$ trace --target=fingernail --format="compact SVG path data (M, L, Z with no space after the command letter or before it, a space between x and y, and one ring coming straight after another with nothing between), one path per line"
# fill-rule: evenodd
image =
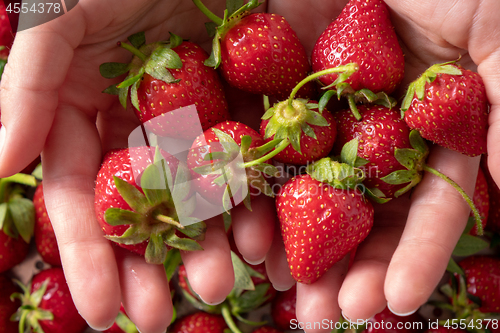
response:
M348 317L344 314L343 309L341 312L343 318L349 322L349 323L359 325L363 325L368 322L369 319L367 319L363 320L359 319L355 322L354 322Z
M387 306L390 311L394 314L398 316L405 317L403 316L408 316L414 314L416 311L417 313L418 308L412 311L410 311L406 313L399 313L393 310L390 305L391 304L387 303Z
M198 296L200 299L201 300L206 304L211 305L216 305L220 304L225 301L226 298L225 297L221 300L220 301L208 302L203 299L199 294Z
M6 131L5 126L2 125L0 129L0 156L3 149L3 147L6 135Z
M265 255L263 258L256 260L250 260L244 257L243 258L245 261L251 265L256 265L260 264L265 261L265 257L266 259Z
M92 329L96 331L104 331L108 329L112 326L113 326L114 322L115 321L111 322L108 326L104 327L97 327L93 326L87 322L88 326Z
M293 285L292 286L288 285L284 286L286 285L281 286L273 283L273 285L272 283L274 289L278 291L282 291L281 292L289 290Z

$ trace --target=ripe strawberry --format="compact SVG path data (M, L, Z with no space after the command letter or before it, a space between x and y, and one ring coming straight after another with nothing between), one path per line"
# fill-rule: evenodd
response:
M206 64L216 68L220 65L222 74L229 84L242 90L258 94L272 95L282 99L288 96L296 84L306 77L310 70L310 66L305 49L289 24L282 16L269 13L250 13L250 10L260 5L260 1L252 0L232 13L226 12L223 20L217 17L198 1L193 1L218 26L214 32L215 38L211 55ZM308 84L301 90L301 96L310 97L312 92L312 85Z
M113 150L107 153L97 176L95 190L95 208L97 218L107 238L115 242L120 246L144 256L147 262L160 264L164 261L169 248L174 247L185 250L200 250L201 246L196 241L204 238L205 224L190 216L195 208L195 197L190 196L189 180L189 172L177 159L159 149L147 147L131 147L133 148Z
M289 330L293 329L291 325L292 320L297 320L296 313L296 284L293 287L286 291L282 292L278 292L276 296L273 300L271 306L271 314L274 323L279 329L284 330Z
M216 71L212 68L204 65L204 61L208 58L208 54L198 45L191 42L184 41L173 34L169 42L161 42L145 45L144 34L138 34L128 37L132 44L120 44L134 53L134 57L130 64L108 63L101 65L101 74L107 78L112 78L125 73L129 73L126 80L117 86L121 90L120 99L125 108L130 86L130 99L138 119L156 134L163 136L193 139L200 133L200 123L203 130L210 128L216 124L229 118L229 114L222 84ZM187 113L182 108L195 105L199 120Z
M277 171L272 165L257 161L264 154L271 148L258 149L265 143L258 132L243 124L235 121L227 121L216 125L195 139L188 154L187 164L191 171L195 190L205 199L215 205L223 204L225 209L232 206L231 201L235 203L244 201L245 205L249 204L250 196L262 193L272 196L272 191L266 179L265 174L273 174ZM254 165L246 167L246 163L251 163L255 161ZM247 182L240 180L246 174ZM244 162L243 167L239 166L238 162ZM223 169L225 174L221 174Z
M370 324L367 325L368 329L364 330L364 332L371 333L415 333L420 331L423 326L423 321L421 317L416 313L409 316L402 317L394 314L386 307L383 311L379 313L372 317L369 321Z
M221 315L211 314L204 312L200 311L185 316L176 320L169 330L169 332L174 333L222 333L228 328L225 322L223 317Z
M398 161L395 157L395 149L410 148L409 135L410 130L398 113L383 106L374 105L372 106L360 106L358 109L363 118L362 121L357 121L350 110L343 110L334 114L335 119L338 125L338 133L333 152L339 155L343 146L349 141L355 138L358 139L358 156L369 162L364 166L367 179L365 180L364 184L371 188L377 188L383 192L386 197L393 197L396 192L405 185L400 184L396 185L385 183L381 178L397 170L401 170L406 169Z
M481 159L481 167L487 183L489 199L489 205L487 225L487 230L496 233L500 233L500 188L496 184L491 175L488 168L486 155L483 155L484 158Z
M337 125L332 115L328 110L318 111L318 107L314 101L310 101L299 99L294 99L290 107L289 101L284 101L276 104L267 110L262 119L260 130L261 135L265 138L267 142L277 139L283 139L283 142L276 147L276 151L282 150L272 158L279 162L287 164L304 165L327 156L330 152L334 144L337 133Z
M488 221L488 216L490 205L489 195L488 190L488 183L482 168L479 168L477 177L473 196L473 200L474 204L479 211L480 215L482 218L481 223L482 221L483 230L486 226ZM477 227L475 224L472 229L468 232L472 235L477 235ZM473 217L472 211L471 213L470 217Z
M35 275L29 285L25 286L18 282L24 293L17 293L12 296L19 299L23 302L16 314L15 320L24 320L24 324L36 332L65 333L81 333L88 327L85 320L80 316L74 304L66 282L62 268L57 267L46 269Z
M18 300L11 300L10 297L12 294L18 292L18 289L14 283L4 274L0 274L0 333L18 333L18 326L16 322L10 320L11 316L15 313L21 304Z
M386 94L392 93L402 80L404 75L404 57L391 22L388 8L383 0L350 0L341 13L325 30L317 40L312 53L312 67L314 72L318 72L328 68L353 63L357 64L359 69L340 85L336 80L340 79L338 74L325 75L318 80L326 86L334 85L338 93L353 96L357 91L356 98L366 97L369 89L373 95L382 92ZM375 97L368 97L371 101Z
M0 78L1 78L12 45L14 40L14 36L4 2L2 1L0 4Z
M289 268L294 279L299 282L309 284L314 282L318 279L331 267L365 239L372 227L374 212L372 204L365 198L359 188L359 183L364 177L363 171L355 166L357 148L354 152L354 161L350 160L349 164L337 162L329 158L324 158L307 167L308 174L300 175L289 180L282 188L276 200L276 205Z
M473 255L466 258L459 262L459 265L462 269L465 275L466 288L468 293L480 299L481 303L478 309L483 313L495 312L500 313L500 259L491 256L481 255Z
M400 109L404 112L404 118L410 128L419 130L421 136L442 146L470 156L474 156L486 153L486 139L488 124L488 112L489 106L483 81L479 74L462 68L453 62L433 65L408 87L408 91Z
M26 186L36 186L36 179L30 175L19 173L9 177L0 179L0 246L0 273L10 269L24 260L29 251L29 244L34 231L35 210L32 201L26 197Z
M45 206L43 191L43 183L40 183L35 192L33 198L33 202L35 209L35 242L37 250L45 262L53 266L61 266L61 260L56 238L54 231Z

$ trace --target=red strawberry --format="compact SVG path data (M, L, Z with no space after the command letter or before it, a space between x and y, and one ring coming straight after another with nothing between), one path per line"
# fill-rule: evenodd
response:
M481 166L488 186L489 204L487 230L497 233L500 233L500 188L496 184L491 175L488 168L486 155L483 155L484 158L481 159Z
M363 166L367 178L364 184L371 188L377 188L383 192L386 197L393 197L396 192L404 186L385 183L381 178L397 170L401 170L406 169L398 161L395 157L395 149L410 148L409 135L410 130L398 113L383 106L374 105L372 106L360 106L358 109L363 118L362 121L357 121L350 110L343 110L334 114L335 119L338 125L338 132L336 142L333 150L335 154L339 154L343 146L352 139L356 138L359 142L358 149L358 156L369 162Z
M292 320L297 321L296 312L296 284L293 287L286 291L282 292L278 292L271 305L271 315L273 319L274 323L279 329L284 330L289 330L293 329L291 325Z
M216 68L220 65L223 76L229 84L242 90L258 94L272 95L280 99L287 97L298 82L305 78L310 70L310 66L305 49L289 24L284 17L275 14L265 13L250 13L250 10L260 5L259 1L252 0L242 7L231 13L223 20L217 17L197 1L194 1L202 11L217 25L211 58L205 63ZM309 97L312 91L312 85L306 85L301 92L302 96Z
M318 111L318 107L315 101L310 101L299 99L294 99L290 107L289 101L284 101L276 104L267 110L262 119L260 130L261 135L265 138L267 142L276 139L283 139L282 143L276 147L276 151L281 150L277 155L273 156L274 160L287 164L304 165L327 156L330 152L333 146L337 133L337 125L332 115L328 110Z
M438 328L428 329L423 333L467 333L468 331L460 329L454 329L450 327L441 326L436 327ZM456 318L454 322L452 318L450 321L449 319L450 326L454 323L459 326L460 320L457 319Z
M473 197L472 199L482 218L483 230L487 224L490 205L489 195L488 190L488 183L482 168L479 168L474 191ZM469 233L472 235L477 235L477 227L475 224ZM473 217L472 211L471 213L470 217Z
M43 260L47 263L54 266L61 266L61 260L55 234L45 206L43 191L43 183L40 183L35 192L33 197L33 201L35 209L35 242L37 250L40 254Z
M34 276L29 286L24 286L20 283L24 293L20 293L14 294L16 298L21 300L23 306L18 309L16 317L18 321L22 318L26 317L24 323L34 331L38 332L41 331L53 333L78 333L82 332L88 327L85 320L80 316L74 304L66 282L62 268L57 267L44 270Z
M10 296L18 291L18 289L14 283L4 274L0 274L0 333L18 333L18 324L15 322L10 320L11 316L15 313L21 304L18 300L11 300Z
M2 1L0 4L0 79L2 75L4 68L6 64L9 53L14 40L14 36L4 2Z
M133 45L120 44L135 54L130 66L122 64L121 70L116 71L117 63L108 63L101 65L101 72L105 78L113 78L128 71L129 75L125 81L117 87L123 91L120 96L121 102L125 106L129 87L131 87L130 98L136 114L141 122L147 124L149 128L157 134L163 136L191 139L200 134L200 122L203 131L222 121L227 120L229 116L227 105L221 81L216 71L212 68L204 65L204 61L208 58L208 54L197 44L185 41L174 35L168 43L161 42L145 45L143 34L129 37ZM195 115L197 110L198 117L181 109L192 105L196 106Z
M283 333L283 332L271 326L267 325L256 328L251 332L254 333Z
M383 311L377 314L369 320L367 324L367 329L363 332L372 333L414 333L418 332L422 330L423 326L422 318L416 313L409 316L402 317L394 314L386 307Z
M334 84L338 92L352 94L363 89L368 90L375 94L381 92L391 94L402 80L404 75L404 57L391 22L388 8L383 0L350 0L341 13L326 29L317 40L312 53L312 67L314 72L318 72L328 68L354 63L358 65L359 69L340 85L335 81L340 78L338 74L326 75L320 78L321 83L328 86ZM357 96L366 95L366 90Z
M133 147L133 148L114 150L106 154L96 180L95 195L95 207L97 218L107 238L117 243L118 245L145 256L147 262L161 264L165 259L168 250L171 246L185 250L198 250L202 248L196 241L204 238L205 224L190 216L195 208L195 198L190 196L189 181L189 173L177 159L159 149L147 147ZM165 174L169 189L165 189ZM161 168L167 164L168 168Z
M34 231L35 211L32 201L26 197L26 185L31 186L36 186L36 179L30 175L19 173L9 177L0 179L0 209L2 212L0 215L0 273L10 269L24 260L29 251L29 244Z
M365 239L372 227L374 213L372 204L368 201L358 189L358 183L364 176L362 170L354 167L355 163L351 160L349 164L334 161L329 158L325 158L307 167L308 174L298 176L291 179L283 186L279 195L276 200L276 205L288 262L291 273L296 281L308 284L315 282L331 267Z
M489 106L483 81L479 74L462 68L453 62L433 65L408 87L408 91L401 108L404 113L404 118L410 128L419 130L421 136L442 146L470 156L474 156L486 153L486 139L488 124L488 112Z
M211 314L204 312L200 311L185 316L176 320L169 330L169 332L174 333L222 333L228 328L225 322L223 317L221 315Z
M466 258L459 262L459 265L462 269L465 275L466 288L468 293L480 299L481 303L479 310L483 313L495 312L500 313L500 259L491 256L479 255L474 255Z
M205 199L215 205L224 204L225 209L231 206L230 199L235 203L243 201L248 205L250 196L242 197L245 193L256 195L262 193L272 196L272 191L264 176L267 173L275 173L275 169L272 165L260 162L244 169L237 165L238 161L237 157L240 153L241 162L251 163L255 161L268 151L257 149L265 143L258 132L241 123L233 121L226 121L211 128L195 139L189 152L187 162L192 174L195 190ZM247 180L246 184L239 179L246 174ZM231 194L229 194L226 183L230 185ZM222 168L227 173L221 176ZM212 159L210 154L214 154ZM218 153L223 155L214 155Z

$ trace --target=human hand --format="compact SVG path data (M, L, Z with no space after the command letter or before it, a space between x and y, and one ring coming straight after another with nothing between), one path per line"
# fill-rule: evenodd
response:
M389 304L393 311L402 314L414 311L428 299L444 272L452 251L466 223L469 210L463 199L446 183L429 174L425 177L412 194L377 207L374 226L370 234L358 249L351 269L346 273L347 264L345 260L338 263L313 285L297 285L297 318L303 323L320 322L325 319L336 321L341 312L353 321L368 319ZM498 108L498 95L492 90L498 85L499 75L495 65L498 61L498 43L479 43L486 36L493 35L499 26L488 20L488 14L499 9L491 2L453 7L445 1L435 2L427 1L418 5L410 1L386 1L392 11L391 15L405 55L405 79L396 95L402 95L406 86L432 64L453 60L462 54L461 64L467 68L479 71L485 82L491 106L489 142L490 167L494 166L492 157L496 150L493 142L495 123L494 118ZM268 9L272 12L286 12L287 20L295 27L305 46L310 51L318 36L339 13L346 1L331 3L298 2L286 3L273 1ZM428 161L429 165L443 172L459 183L471 195L474 186L479 158L470 158L440 147L434 147ZM278 265L269 265L271 281L283 281L289 277L274 270ZM303 18L314 14L315 19L306 28L303 24ZM285 255L281 246L281 258L283 262ZM456 22L468 22L458 27ZM315 332L320 329L312 329L306 331ZM294 17L293 12L302 14ZM332 15L325 18L325 13Z
M111 61L129 62L130 53L116 46L117 41L125 41L128 35L145 30L147 41L166 40L170 31L203 45L208 50L210 43L203 24L206 20L191 1L99 1L82 1L68 13L46 24L27 30L18 32L2 82L2 121L5 134L0 165L0 173L3 178L20 170L41 152L44 171L44 189L47 208L56 233L66 277L75 303L80 313L93 328L102 329L112 324L122 301L129 316L142 332L163 332L170 322L172 307L168 283L162 266L146 264L142 258L113 246L103 236L94 212L94 182L104 153L110 149L126 146L129 133L140 124L131 109L124 110L115 97L100 93L111 83L99 75L99 64ZM206 238L201 244L205 251L194 253L183 253L183 258L193 289L208 303L221 302L231 290L234 280L228 242L220 217L206 221L208 227ZM250 261L262 260L271 243L274 217L260 214L240 214L237 208L234 213L234 232L242 254ZM272 210L273 202L263 198L256 198L257 204ZM223 3L213 5L222 11ZM210 272L210 279L206 279L206 272Z

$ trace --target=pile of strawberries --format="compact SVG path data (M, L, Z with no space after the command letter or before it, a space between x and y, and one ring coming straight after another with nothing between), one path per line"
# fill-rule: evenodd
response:
M314 284L333 265L355 249L368 236L374 223L374 208L402 195L418 184L426 171L445 179L460 192L472 209L470 222L453 255L467 258L457 263L450 258L450 282L440 288L447 301L438 305L454 312L458 319L485 318L500 311L500 266L497 257L476 255L477 251L498 244L500 193L483 164L472 199L452 180L426 164L430 142L470 156L485 155L489 106L481 76L458 65L459 60L433 65L411 84L400 104L394 95L404 78L404 56L383 0L352 0L318 38L310 59L294 31L283 16L251 12L261 4L251 0L240 8L228 6L223 19L218 18L198 0L192 0L213 22L206 25L214 40L210 55L198 45L172 33L169 40L146 43L145 35L140 32L117 44L134 55L129 63L105 63L99 67L102 76L115 81L104 92L116 95L124 108L132 107L146 134L145 145L115 149L106 153L95 183L95 213L107 239L144 257L149 264L164 264L169 278L176 282L177 296L187 300L200 311L179 319L171 327L172 332L221 332L228 327L235 333L241 332L234 318L243 323L257 325L260 333L288 330L295 317L295 288L279 294L270 284L263 265L246 265L233 245L233 264L238 283L223 304L207 306L191 289L178 252L202 250L199 241L204 239L206 227L200 201L225 217L229 238L231 209L239 204L254 210L252 199L259 195L273 196L291 274L298 283ZM82 332L87 326L72 304L62 270L54 234L44 206L41 181L30 174L19 174L0 182L0 272L8 272L0 275L0 326L8 327L5 332L16 331L18 324L42 332ZM259 128L234 120L226 96L227 86L262 98L261 121ZM10 284L11 269L25 259L33 234L38 252L51 268L35 275L28 286ZM248 319L247 314L269 304L275 328ZM110 332L132 332L135 327L122 310ZM171 149L171 142L185 142L189 148L182 153ZM386 310L371 320L387 320L392 315ZM49 289L51 296L43 296Z

